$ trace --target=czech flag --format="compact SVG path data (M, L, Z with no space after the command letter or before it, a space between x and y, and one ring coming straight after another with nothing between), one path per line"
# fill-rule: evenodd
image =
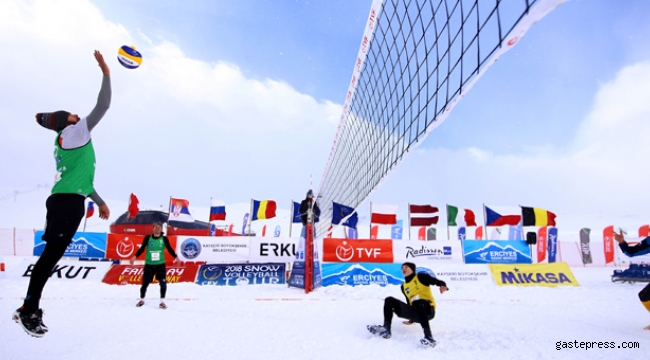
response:
M253 202L252 218L251 221L267 219L275 218L276 214L276 210L277 206L275 201L271 200L261 200L263 201L252 200Z
M521 215L502 215L484 205L485 214L486 218L486 226L502 226L506 225L517 226L521 220Z
M226 214L225 203L221 200L211 200L211 204L209 221L226 220Z
M89 218L93 216L94 212L94 202L90 201L88 204L87 212L86 214L86 218Z

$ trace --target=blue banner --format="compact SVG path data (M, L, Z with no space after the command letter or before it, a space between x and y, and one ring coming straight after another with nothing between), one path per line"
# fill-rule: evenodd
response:
M199 285L226 286L255 285L260 284L286 284L286 268L284 263L261 263L259 264L221 264L201 265L198 271L195 283Z
M274 237L280 237L281 231L281 226L279 225L277 225L274 231Z
M394 240L400 240L402 239L403 227L403 220L398 220L396 225L393 225L391 229L391 239Z
M530 249L526 242L522 240L491 240L487 241L479 240L465 240L463 243L463 253L466 264L532 264L532 259Z
M305 261L294 261L288 283L289 287L305 288L305 282L304 284L305 274Z
M458 239L462 241L466 239L466 227L463 226L458 228Z
M376 284L381 286L385 286L389 284L396 285L401 285L404 281L401 271L401 264L395 263L327 263L322 265L322 282L323 286L340 285L347 285L352 286Z
M358 233L357 229L353 228L348 228L348 238L351 239L358 239Z
M67 248L63 256L72 257L95 258L105 258L107 242L107 234L105 233L77 232L74 236L71 243ZM39 256L43 253L46 243L42 238L44 231L37 231L34 236L34 245L33 256Z
M548 263L552 263L556 262L557 246L557 240L558 232L557 228L553 227L549 227L548 232Z

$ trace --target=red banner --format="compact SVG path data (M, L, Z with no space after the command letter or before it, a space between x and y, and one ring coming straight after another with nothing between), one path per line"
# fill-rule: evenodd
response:
M614 245L613 233L614 234L613 226L607 226L603 231L603 239L605 258L605 263L608 264L614 262L614 252L615 254Z
M135 285L141 285L143 273L144 265L113 265L106 274L101 282L112 285L126 285L130 284ZM173 266L167 265L167 275L166 277L167 283L194 282L200 263L186 263L182 266ZM151 283L157 283L158 281L154 276L154 281Z
M106 259L117 260L128 260L132 258L140 247L143 241L144 235L116 234L111 234L109 233L107 237ZM176 249L177 236L168 236L171 246L175 251ZM174 259L166 250L165 252L165 260L167 264L171 264ZM145 254L143 253L140 257L136 258L139 260L145 260Z
M370 230L370 239L375 240L378 238L379 228L376 224L375 226L372 226Z
M539 228L537 238L537 263L541 263L546 260L547 248L547 227L545 226Z
M483 236L483 226L478 226L475 231L475 240L482 240Z
M328 262L362 262L389 263L393 263L392 240L362 240L340 239L325 238L323 242L323 261Z

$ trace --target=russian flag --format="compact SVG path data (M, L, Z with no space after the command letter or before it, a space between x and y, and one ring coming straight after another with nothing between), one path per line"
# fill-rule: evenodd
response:
M276 210L277 206L275 201L271 200L263 200L261 201L253 200L253 206L252 217L251 221L267 219L274 218L276 215Z
M211 200L211 204L209 221L223 220L224 222L226 219L226 214L225 203L221 200Z
M169 219L171 221L190 222L194 222L193 218L189 211L189 200L171 198L170 210Z
M90 201L88 204L88 210L87 208L86 218L89 218L93 216L94 212L94 202Z

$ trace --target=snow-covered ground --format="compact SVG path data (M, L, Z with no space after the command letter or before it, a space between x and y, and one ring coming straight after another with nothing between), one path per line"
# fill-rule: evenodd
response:
M268 285L233 287L204 287L192 284L170 284L166 310L157 309L158 285L150 285L147 302L143 308L135 308L139 286L113 286L95 282L67 282L52 280L47 284L41 304L45 312L44 322L51 329L43 339L32 338L10 319L13 311L21 305L28 280L0 278L0 337L3 343L0 358L5 359L266 359L394 359L430 357L440 359L647 359L650 332L641 329L650 323L650 316L636 296L644 284L618 284L610 282L611 268L572 268L580 287L546 288L504 288L493 285L458 285L442 296L436 290L437 314L431 325L438 346L432 349L418 344L423 332L418 325L407 326L394 319L392 338L387 340L372 336L366 329L367 324L381 323L383 299L387 296L402 298L398 286L326 287L309 294L281 285ZM599 348L557 349L558 342L570 342L574 345L583 342L602 342L615 348ZM23 259L4 257L9 271ZM623 344L632 346L636 342L639 348L623 348Z

